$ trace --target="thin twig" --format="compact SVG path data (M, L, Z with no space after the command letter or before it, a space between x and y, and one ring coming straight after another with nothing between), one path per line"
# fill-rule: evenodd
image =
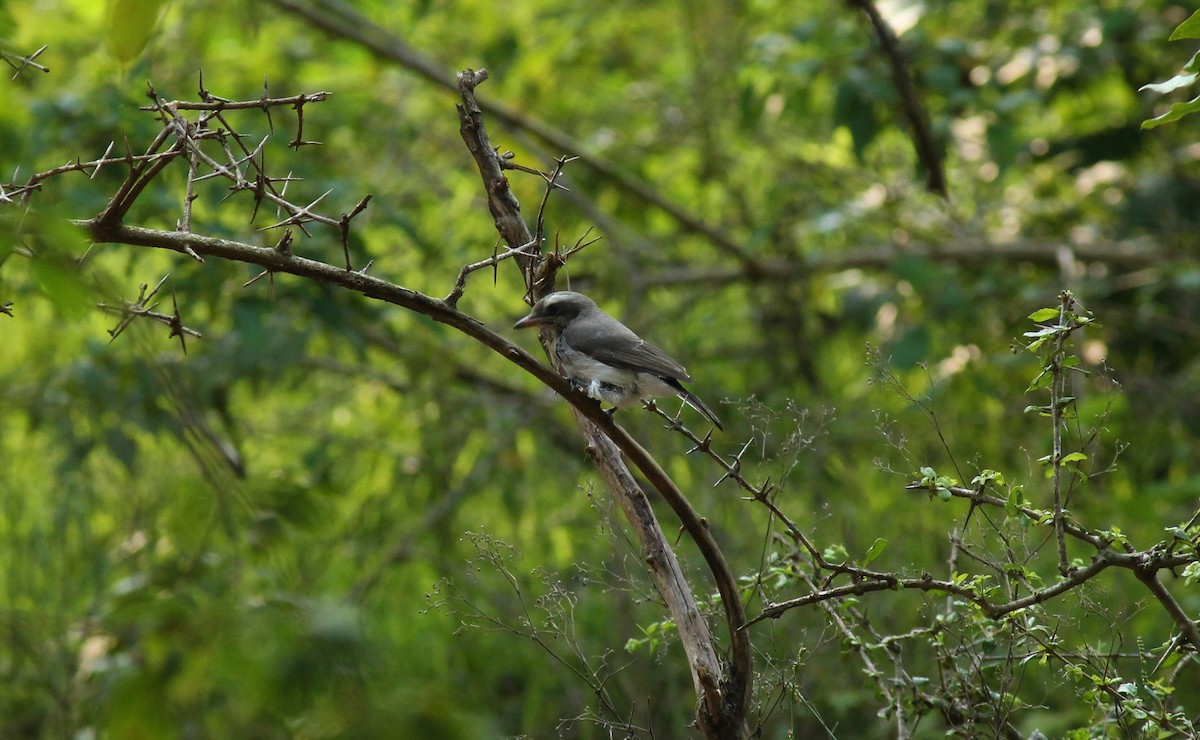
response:
M504 260L516 257L528 257L535 253L534 247L538 244L535 239L516 248L509 248L502 252L494 254L490 257L464 266L460 270L456 282L452 290L443 300L449 306L456 307L465 289L467 275L474 272L487 267L495 267Z
M33 61L47 49L49 45L44 45L31 54L24 56L17 55L4 51L0 51L0 57L7 63L15 69L15 71L11 79L16 80L19 75L27 68L31 67L45 73L49 73L50 69L46 66L40 64Z

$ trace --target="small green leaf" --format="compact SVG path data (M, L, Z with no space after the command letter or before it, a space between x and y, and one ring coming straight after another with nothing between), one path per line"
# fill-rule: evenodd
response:
M926 466L920 467L920 472L924 477L932 479L936 477L936 472L933 468Z
M1038 310L1030 314L1028 318L1035 322L1042 322L1052 320L1058 318L1060 311L1054 308L1046 307Z
M1003 486L1005 483L1003 474L995 470L985 469L972 479L973 485L985 485L994 482L996 485Z
M1007 498L1005 506L1006 512L1009 516L1016 516L1019 512L1019 508L1023 502L1023 495L1022 488L1018 486L1011 489Z
M1173 32L1169 38L1170 41L1176 40L1194 38L1200 38L1200 10L1197 10L1187 19L1178 26Z
M887 544L887 540L883 538L877 538L867 551L862 564L865 566L877 558L883 551Z
M942 488L937 489L937 497L944 502L949 502L952 498L952 494L948 489Z
M1166 113L1154 118L1142 122L1141 129L1150 129L1179 119L1189 114L1200 111L1200 95L1189 101L1176 103L1171 106Z
M1034 379L1026 390L1026 394L1031 392L1049 387L1053 380L1053 376L1049 367L1042 370Z
M1075 462L1085 461L1089 458L1086 454L1079 452L1073 452L1062 457L1061 462L1063 464Z

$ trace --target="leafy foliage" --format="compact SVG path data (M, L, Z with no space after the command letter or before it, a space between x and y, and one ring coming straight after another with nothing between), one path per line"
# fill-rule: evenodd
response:
M0 119L0 307L0 495L0 735L470 737L527 734L684 736L695 705L686 663L641 561L558 403L487 350L422 317L294 277L128 245L93 245L66 220L99 214L128 172L120 162L63 173L20 193L30 176L73 162L140 154L161 128L142 91L150 79L161 100L194 99L197 87L234 99L331 90L329 101L304 107L304 137L324 145L295 147L296 113L224 112L300 204L318 199L335 221L371 194L345 245L357 268L435 296L449 293L461 266L493 255L496 234L447 94L378 39L396 35L438 68L488 67L493 77L480 94L525 118L489 118L496 144L518 164L546 170L557 156L583 154L546 205L549 240L569 245L593 228L605 238L572 258L563 277L684 362L732 430L711 446L763 495L758 499L649 412L618 413L689 495L734 565L750 615L808 598L750 627L759 677L751 721L768 736L1162 736L1194 734L1200 712L1196 657L1140 571L1119 564L1130 553L1183 560L1155 576L1182 613L1197 617L1198 291L1192 100L1160 108L1134 90L1176 95L1195 84L1195 58L1174 78L1164 39L1198 37L1180 5L897 3L887 10L943 159L950 198L927 193L900 96L868 22L847 5L746 4L354 3L194 0L184 3L9 2L0 2L0 50L15 69L42 44L49 48L5 86ZM191 229L273 248L288 213L216 178L192 182ZM516 270L473 273L459 306L501 331L525 311ZM135 200L129 223L174 230L183 214L189 179L181 160ZM336 226L294 230L294 253L340 265L344 247ZM181 339L154 319L129 322L92 306L125 306L167 277L145 307L202 334ZM531 218L546 189L540 177L511 173L515 193ZM991 613L1099 565L1106 569L1047 600ZM721 613L690 548L679 545L709 617ZM566 134L578 149L563 151L524 119ZM1073 308L1053 300L1067 285Z

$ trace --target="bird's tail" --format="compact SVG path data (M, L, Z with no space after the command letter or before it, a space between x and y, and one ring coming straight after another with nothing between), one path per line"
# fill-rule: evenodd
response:
M678 397L713 423L719 430L724 431L723 425L714 412L696 396L686 389L680 389L677 393Z

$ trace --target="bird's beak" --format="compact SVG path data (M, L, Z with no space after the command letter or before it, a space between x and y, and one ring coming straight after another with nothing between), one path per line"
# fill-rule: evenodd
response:
M545 316L537 316L531 313L515 323L513 328L517 329L528 328L543 325L550 322Z

